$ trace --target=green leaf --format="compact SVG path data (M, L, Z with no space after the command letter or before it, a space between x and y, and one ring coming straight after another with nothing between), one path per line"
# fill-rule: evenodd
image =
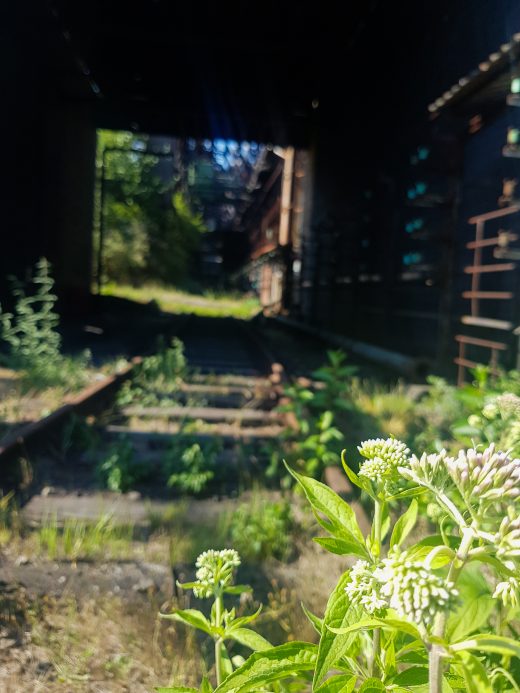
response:
M323 619L321 619L307 609L303 602L301 602L301 606L304 613L313 626L317 633L320 635L322 634L323 626Z
M485 668L478 658L467 652L461 652L460 656L464 679L468 693L493 693L492 685L489 679Z
M380 628L400 631L408 634L418 640L421 640L421 635L417 628L410 622L400 619L387 618L383 619L371 618L363 619L357 623L347 628L334 628L329 626L330 630L338 634L345 634L360 630L371 630L375 628Z
M240 594L252 592L252 587L248 585L231 585L224 588L224 592L228 594L236 595L240 595Z
M215 689L215 693L246 693L250 691L259 691L265 686L289 676L300 674L313 669L315 665L317 654L317 647L310 643L295 641L265 651L252 654L242 666L231 674Z
M419 561L426 559L432 548L441 545L447 545L451 548L456 550L460 543L460 538L455 535L450 535L444 536L440 534L429 536L413 545L407 548L407 554L410 558L410 560Z
M465 568L458 580L458 586L461 597L461 604L451 615L448 621L446 629L446 636L449 642L457 642L471 633L480 630L487 622L496 602L492 597L486 580L476 566L472 565Z
M478 553L478 550L473 554L470 552L469 562L480 562L488 564L492 566L500 577L516 577L517 573L513 570L511 570L505 566L503 562L499 560L495 557L482 552L483 553Z
M335 588L329 597L323 621L323 627L318 649L318 656L314 675L313 686L315 687L319 684L329 671L338 661L343 656L357 634L351 632L338 634L333 632L333 627L344 628L357 618L359 611L350 606L350 600L345 591L345 587L350 578L350 572L348 571L342 575Z
M353 555L361 557L365 559L367 558L367 552L365 547L360 545L357 541L350 541L347 539L332 537L314 537L313 541L324 547L329 552L339 555Z
M360 555L368 558L364 543L364 538L358 524L354 510L337 494L324 484L309 477L302 476L286 465L288 470L301 486L311 506L318 523L335 538L344 540L357 546Z
M199 586L199 583L196 581L184 583L179 583L181 582L177 581L177 586L181 588L186 590L188 589L192 589L195 587Z
M288 470L298 482L302 488L313 509L318 513L323 515L328 518L328 522L324 521L320 516L322 526L330 531L329 527L345 530L362 544L364 537L358 525L356 516L354 511L342 498L326 485L312 478L301 475L296 472L287 466Z
M225 632L224 637L227 638L231 638L255 651L259 651L266 650L272 647L272 644L255 631L247 628L238 627L240 628L233 628L230 630Z
M443 567L450 563L457 554L450 547L443 545L434 548L430 551L424 560L425 567L435 570Z
M200 685L199 693L212 693L213 689L209 680L206 676L204 676L201 682L201 687Z
M406 498L419 496L425 494L426 490L422 487L413 487L415 488L406 489L395 494L387 498L387 502L405 499Z
M255 613L246 616L235 618L232 623L232 628L236 628L244 626L250 623L256 619L260 614L262 610L262 606L261 604Z
M200 611L193 609L186 609L184 610L176 610L170 614L160 614L161 618L174 620L196 628L208 634L213 634L212 626L205 616Z
M375 693L386 692L386 687L380 679L370 678L365 680L365 681L362 685L358 690L359 693Z
M428 683L429 677L429 671L428 667L413 666L397 674L392 680L392 684L395 684L403 686L416 686Z
M363 490L372 498L374 498L374 494L371 483L368 479L362 476L358 476L348 465L346 461L346 450L343 450L341 456L342 465L350 481L359 488Z
M331 677L322 684L318 688L314 688L314 693L351 693L354 689L356 684L357 678L356 676L352 676L348 674L343 674Z
M225 679L233 673L233 665L230 658L228 651L224 643L222 641L220 644L219 653L222 673Z
M520 643L508 637L483 634L479 634L471 638L452 645L450 649L454 652L459 652L471 650L478 650L510 656L520 657Z
M400 547L415 525L417 519L418 505L417 501L413 499L405 513L398 519L394 526L390 540L390 547Z

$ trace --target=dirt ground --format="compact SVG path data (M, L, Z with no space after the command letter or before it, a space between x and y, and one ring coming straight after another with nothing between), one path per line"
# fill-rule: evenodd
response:
M190 593L175 594L173 570L169 561L168 544L173 539L178 545L174 564L175 578L185 581L193 578L193 557L202 547L207 548L212 544L211 528L223 511L229 512L238 499L188 501L179 516L191 518L190 525L179 524L168 533L151 534L146 540L130 541L123 558L111 557L108 549L103 559L77 560L51 559L38 549L30 529L25 536L5 543L0 554L0 690L9 693L35 692L144 693L159 685L197 685L211 657L207 642L181 626L158 618L159 610L166 611L174 604L204 609L208 605L195 601ZM306 535L299 536L297 549L288 563L270 559L261 563L242 565L237 576L238 582L251 584L254 590L252 600L236 604L243 613L249 613L262 602L265 607L255 627L276 644L295 638L314 640L316 635L299 606L302 601L313 613L322 614L330 591L347 565L343 559L325 552ZM68 506L62 494L46 498L61 499L65 511ZM128 500L132 508L140 501Z

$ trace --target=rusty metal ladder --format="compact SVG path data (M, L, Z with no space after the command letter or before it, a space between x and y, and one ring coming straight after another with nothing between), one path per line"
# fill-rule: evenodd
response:
M475 216L469 219L469 223L475 226L475 240L466 244L467 248L473 250L473 263L463 269L465 273L471 275L471 289L462 293L463 298L470 300L470 314L461 316L461 323L465 325L492 329L510 332L515 327L512 322L485 316L481 314L481 300L511 300L515 297L512 291L481 291L481 278L483 274L514 271L518 265L513 262L507 262L492 264L482 264L482 258L483 248L501 248L501 235L485 238L485 223L491 221L520 212L520 206L514 204L508 207ZM475 361L468 359L466 355L466 347L470 345L490 349L489 365L492 372L496 372L499 365L498 357L500 352L506 351L508 347L506 342L484 339L462 334L457 334L455 339L459 346L458 356L453 360L458 368L457 383L461 386L465 380L465 372L467 368L473 368L479 365ZM516 234L509 234L509 240L518 240Z

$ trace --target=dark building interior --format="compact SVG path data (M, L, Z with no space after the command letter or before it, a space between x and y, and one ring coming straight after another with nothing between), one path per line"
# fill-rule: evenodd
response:
M446 366L457 354L461 322L469 339L500 339L507 346L506 365L516 364L516 329L520 315L516 286L518 271L483 279L479 291L511 292L513 301L496 300L489 319L469 311L463 293L469 287L466 267L473 257L466 244L476 238L469 217L499 209L504 181L519 175L516 157L503 155L508 129L519 125L520 110L507 105L511 80L520 72L520 6L513 0L389 4L376 0L323 7L292 3L174 3L167 0L83 3L55 1L13 3L3 8L2 36L5 113L3 200L3 251L0 257L0 294L5 294L7 274L20 274L42 254L51 259L65 310L78 313L89 306L93 266L92 226L97 128L108 128L179 137L232 138L258 141L308 152L312 181L309 218L288 257L287 268L299 262L297 275L287 277L283 311L300 321ZM483 358L477 342L468 344L464 358ZM503 204L515 206L514 192ZM491 219L497 234L505 229Z

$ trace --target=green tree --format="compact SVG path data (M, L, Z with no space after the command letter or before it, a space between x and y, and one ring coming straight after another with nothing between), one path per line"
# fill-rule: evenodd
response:
M197 249L200 235L205 230L202 218L192 212L189 202L181 192L174 190L179 181L173 177L166 182L157 175L157 167L161 158L148 150L149 137L126 132L99 130L98 137L97 172L98 176L97 213L97 233L98 243L103 231L102 265L104 280L137 284L148 279L157 280L169 284L182 283L188 275L193 256Z

